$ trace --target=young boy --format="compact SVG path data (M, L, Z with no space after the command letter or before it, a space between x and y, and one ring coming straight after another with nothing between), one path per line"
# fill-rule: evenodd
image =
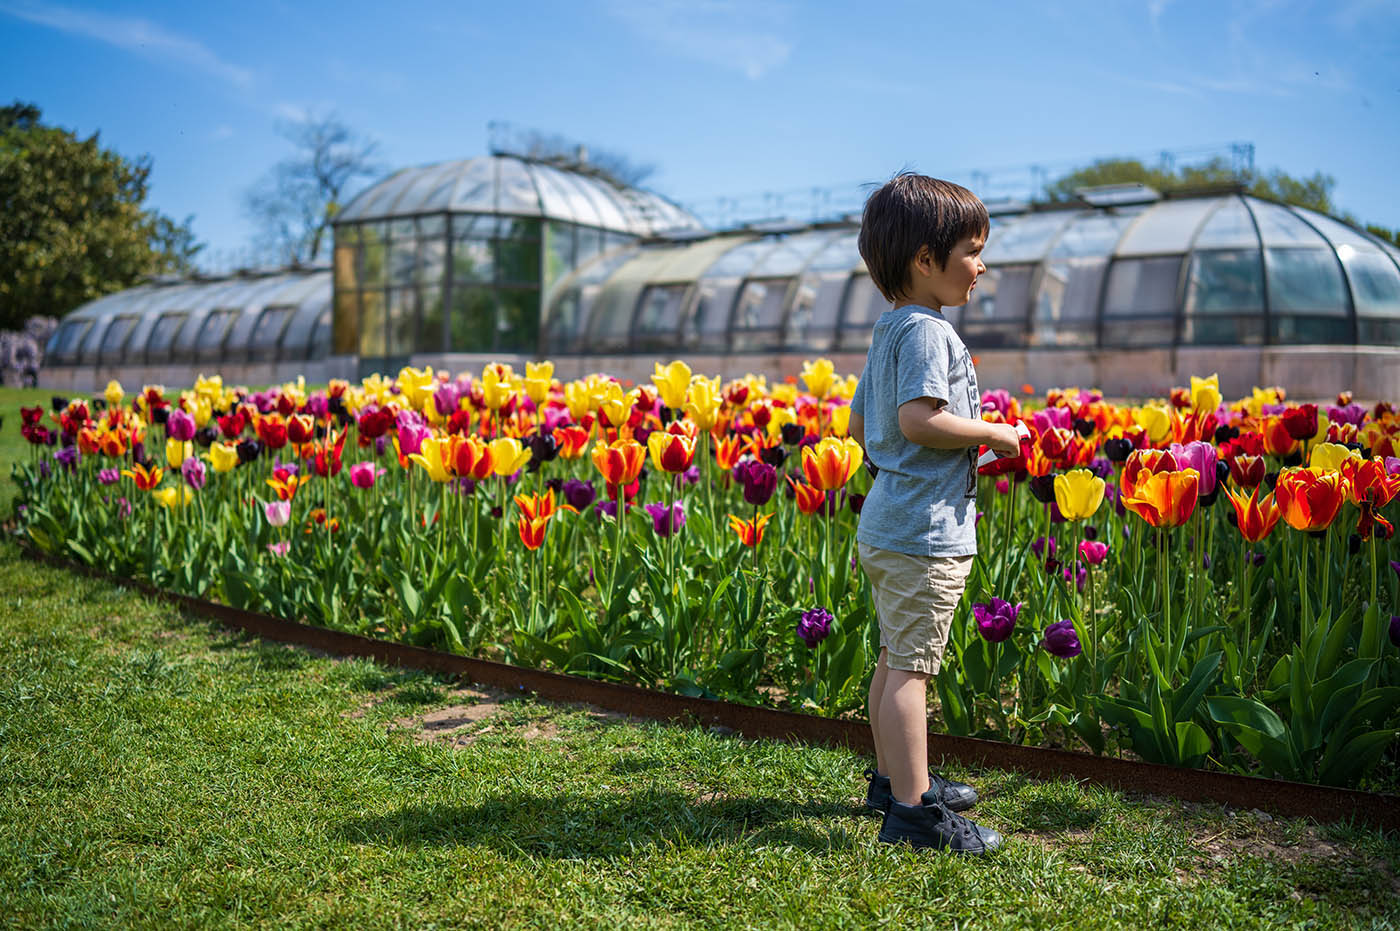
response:
M865 367L851 403L850 432L879 471L862 509L857 537L860 562L872 585L882 647L869 692L869 714L877 756L877 769L871 773L866 805L886 812L879 840L978 855L1000 847L1002 836L957 814L978 800L971 786L946 780L928 768L926 691L929 679L938 673L950 626L976 551L975 524L976 463L979 443L1006 455L1018 452L1018 437L1012 425L987 423L980 417L980 395L970 354L940 308L965 305L985 268L980 255L989 230L988 213L978 197L957 184L903 172L870 196L864 209L859 248L875 285L894 306L876 321Z

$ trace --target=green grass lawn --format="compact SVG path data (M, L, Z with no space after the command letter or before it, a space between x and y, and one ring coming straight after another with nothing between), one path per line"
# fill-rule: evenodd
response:
M865 761L847 751L749 740L462 688L452 681L251 641L112 585L28 563L8 542L0 546L0 923L14 927L796 927L1276 928L1389 927L1400 919L1400 839L1369 830L1313 825L993 772L952 772L975 783L985 798L973 814L1009 835L1005 850L981 861L891 849L875 842L879 821L859 814Z

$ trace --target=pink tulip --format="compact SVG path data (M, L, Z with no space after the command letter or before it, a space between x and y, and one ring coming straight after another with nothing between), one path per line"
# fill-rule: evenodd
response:
M281 527L288 523L290 516L290 501L279 501L270 502L264 505L265 516L270 524L275 527Z
M361 462L356 464L349 469L350 482L355 487L365 489L373 487L378 477L385 473L385 469L370 462Z
M273 556L282 557L286 555L289 550L290 542L285 540L275 543L271 543L267 545L268 550Z
M1086 540L1079 543L1079 553L1086 563L1095 566L1100 565L1106 557L1109 549L1108 544L1096 541Z

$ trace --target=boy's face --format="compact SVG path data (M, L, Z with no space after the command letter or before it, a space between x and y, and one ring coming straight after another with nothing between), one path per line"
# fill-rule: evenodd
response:
M987 269L980 256L986 240L981 236L971 236L961 240L952 248L946 267L940 269L931 252L922 248L911 264L911 297L915 303L936 308L967 305L978 279Z

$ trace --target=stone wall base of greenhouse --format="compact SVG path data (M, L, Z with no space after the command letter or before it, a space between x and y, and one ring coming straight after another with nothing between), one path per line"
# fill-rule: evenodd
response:
M981 388L1017 390L1029 383L1038 394L1052 387L1096 388L1115 398L1165 397L1174 386L1187 386L1191 377L1219 373L1221 391L1226 398L1248 396L1254 386L1287 385L1291 401L1329 401L1341 390L1351 390L1359 401L1400 396L1400 347L1277 346L1273 347L1192 347L1130 350L1028 349L974 350ZM130 388L157 383L171 388L192 385L200 374L221 374L226 383L253 386L278 384L304 376L308 384L323 384L333 378L358 380L364 368L355 356L343 356L314 361L77 367L46 367L40 375L40 385L58 392L89 393L100 391L113 378ZM805 360L826 354L840 373L860 373L865 361L864 351L821 353L554 355L555 377L568 380L599 371L639 383L651 380L654 364L681 357L696 372L730 379L754 372L776 380L798 375ZM506 362L522 372L534 355L502 354L416 354L405 361L414 366L477 374L490 362Z

